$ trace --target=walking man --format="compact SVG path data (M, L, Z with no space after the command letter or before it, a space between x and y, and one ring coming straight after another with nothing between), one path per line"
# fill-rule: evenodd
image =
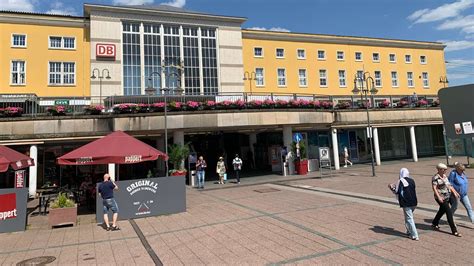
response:
M198 180L198 188L204 189L205 175L205 170L207 166L207 164L205 160L204 161L203 156L200 156L196 163L196 167Z
M119 227L117 225L118 211L118 207L116 202L114 198L114 190L118 190L118 186L110 178L110 174L106 173L103 178L103 182L99 186L99 194L103 200L103 204L104 222L107 231L112 230L119 230ZM112 227L110 227L108 215L110 209L113 213L113 218Z
M232 162L236 176L237 184L240 184L240 173L243 161L239 158L238 154L236 154L235 157Z

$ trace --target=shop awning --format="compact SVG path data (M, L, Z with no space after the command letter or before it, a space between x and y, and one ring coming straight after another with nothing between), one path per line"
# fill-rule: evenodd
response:
M15 170L26 168L30 166L34 166L34 160L29 157L12 149L2 145L0 145L0 172L5 172L7 171L9 167L11 167Z
M57 163L61 165L91 165L115 163L116 164L131 164L156 160L160 157L167 161L168 156L164 153L141 141L121 131L116 131L102 138L85 145L62 156L57 159Z

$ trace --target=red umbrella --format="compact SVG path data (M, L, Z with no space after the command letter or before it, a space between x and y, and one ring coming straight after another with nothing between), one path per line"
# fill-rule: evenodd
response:
M29 157L12 149L5 146L0 145L0 172L6 172L10 166L15 170L26 168L30 166L34 166L34 160Z
M57 159L58 164L63 165L91 165L115 163L116 164L132 164L147 161L157 160L160 156L167 161L168 156L164 153L133 137L121 131L116 131L102 138L85 145L62 156Z

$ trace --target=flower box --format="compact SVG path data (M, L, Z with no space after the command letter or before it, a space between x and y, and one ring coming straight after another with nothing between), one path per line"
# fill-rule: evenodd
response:
M56 116L62 116L66 115L67 111L66 107L61 105L55 105L57 106L52 106L47 108L46 110L49 115Z
M163 102L159 102L151 104L149 108L151 112L162 112L164 111L165 103Z
M278 108L288 108L288 101L284 100L276 100L275 103L275 107Z
M216 109L217 104L215 103L217 102L209 100L207 101L202 103L202 105L203 109L212 110Z
M186 105L180 102L179 102L174 101L170 102L169 106L169 110L172 111L179 111L184 110L186 109Z
M329 109L333 107L333 102L329 101L321 101L320 104L321 107L325 109Z
M0 114L6 117L18 117L22 115L23 113L23 108L19 107L8 107L0 109Z
M102 113L105 108L103 105L92 105L84 107L84 113L87 114L94 115L98 115Z
M199 102L193 101L187 101L185 105L186 106L186 110L196 110L201 109L201 104Z
M390 106L390 101L389 101L385 99L385 100L379 103L378 106L381 108L386 108Z
M142 104L138 104L137 108L137 112L140 113L145 113L149 112L150 106L151 105L147 104L141 103Z
M339 102L337 105L338 109L346 109L351 107L352 105L353 104L349 101L341 101L343 102Z
M427 100L423 99L421 99L417 101L416 104L417 107L426 107L428 104Z
M51 227L57 226L70 225L76 225L77 221L77 205L73 206L75 207L55 208L50 208L49 211L48 218L48 222Z
M397 107L401 108L409 106L408 105L408 101L402 100L401 100L397 103Z
M137 113L138 111L138 104L130 103L126 103L122 104L117 104L113 106L113 112L117 114L132 113Z

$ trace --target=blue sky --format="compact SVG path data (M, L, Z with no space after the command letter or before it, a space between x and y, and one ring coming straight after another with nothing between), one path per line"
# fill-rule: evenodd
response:
M0 0L0 9L82 15L84 2L91 3L113 5L142 4L167 4L195 11L214 14L247 17L248 21L242 26L246 28L253 28L297 32L403 39L427 41L441 41L448 45L445 51L447 63L449 81L451 86L470 83L474 83L474 0L163 0L28 0Z

